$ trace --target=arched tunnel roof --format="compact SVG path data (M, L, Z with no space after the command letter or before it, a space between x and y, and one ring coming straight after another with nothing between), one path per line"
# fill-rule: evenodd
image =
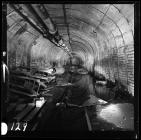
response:
M134 88L134 71L133 73L134 65L134 16L134 4L65 4L66 20L64 16L63 5L61 4L44 4L52 20L55 24L57 28L59 33L62 37L64 41L72 50L76 54L83 60L85 68L86 66L88 70L93 70L93 64L104 69L106 73L110 79L119 79L128 86L128 88L133 94ZM13 54L12 48L17 50L16 54L18 58L24 57L25 53L24 52L28 52L30 57L46 58L46 60L56 59L56 61L60 59L61 60L66 61L67 55L59 48L55 48L53 44L47 40L41 37L39 33L36 31L28 24L25 25L20 16L8 6L7 17L8 29L7 33L9 49L8 49L11 54ZM27 31L25 32L21 30L18 34L17 32L20 28L21 25L24 25ZM16 47L18 42L19 46L21 42L24 45L20 45L26 47ZM23 56L20 55L23 50ZM67 33L69 28L69 34Z

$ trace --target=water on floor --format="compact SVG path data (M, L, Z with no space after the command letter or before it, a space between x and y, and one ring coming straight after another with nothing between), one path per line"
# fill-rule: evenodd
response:
M83 106L90 106L86 108L88 109L88 113L91 123L93 130L134 130L134 108L133 104L127 101L121 100L117 100L113 98L114 99L110 102L99 99L101 98L96 97L95 90L94 86L93 85L92 77L89 77L91 76L87 74L85 75L79 75L79 81L77 77L78 76L73 77L74 82L77 88L77 90L74 90L72 93L73 96L80 95L79 98L76 99L76 103L80 102L80 101L83 97L84 96L83 91L85 92L85 96L83 102ZM112 99L113 95L111 96L107 95L107 100L109 96L109 100ZM93 108L94 109L89 109L89 108Z

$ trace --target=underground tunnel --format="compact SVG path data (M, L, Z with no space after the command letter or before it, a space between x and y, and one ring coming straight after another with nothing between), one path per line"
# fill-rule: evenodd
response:
M133 103L134 97L134 4L7 4L6 14L7 28L7 78L8 84L6 116L9 131L38 131L43 133L60 132L110 131L120 130L118 131L134 131L134 107ZM18 129L17 127L18 122L20 124Z

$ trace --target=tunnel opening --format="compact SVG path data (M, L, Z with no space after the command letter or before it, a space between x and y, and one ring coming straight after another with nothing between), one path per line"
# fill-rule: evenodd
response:
M8 55L7 60L7 66L9 70L8 89L8 97L7 120L25 121L28 120L31 124L26 128L30 131L41 131L46 132L59 131L85 131L122 130L134 130L134 110L133 106L134 100L134 19L134 5L130 4L72 4L14 4L7 4L7 13L6 17L7 21L7 51ZM109 106L114 105L114 110L110 112ZM115 110L118 115L112 115ZM108 112L112 117L108 119Z

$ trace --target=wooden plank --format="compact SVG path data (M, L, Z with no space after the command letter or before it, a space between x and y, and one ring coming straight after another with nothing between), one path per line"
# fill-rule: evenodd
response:
M44 110L47 106L45 105L49 102L47 101L46 100L42 107L40 111L39 112L37 119L38 123L37 121L35 124L34 123L31 129L31 131L34 131L38 125L39 123L38 119L39 121L43 115L44 114L45 116L44 111ZM48 113L47 116L49 115Z
M35 107L37 108L34 108L34 110L32 110L24 120L25 121L29 122L30 121L38 114L41 108L37 107L39 108Z
M85 115L87 122L89 132L90 131L92 131L92 128L89 117L88 116L87 109L85 107Z
M9 89L9 91L14 93L23 95L31 97L36 97L36 95L32 94L29 93L29 94L25 92L17 90L11 89Z
M39 85L45 87L43 88L47 88L47 86L42 82L38 79L39 80L35 80Z
M47 80L47 77L43 77L34 75L33 77L33 75L29 76L36 79Z
M47 77L38 76L32 75L20 76L22 75L14 75L18 78L19 78L27 80L33 80L34 81L35 80L36 82L36 79L47 80Z
M28 104L26 108L21 112L14 117L14 120L21 121L32 109L36 106Z
M31 78L26 76L15 75L16 78L18 78L26 80L31 80L35 81L35 78Z
M30 126L29 130L34 131L36 128L39 122L38 123L39 114L41 114L41 110L43 109L45 104L46 104L46 100L45 103L41 106L43 107L36 107L25 117L27 118L24 118L23 122L24 121L32 123L32 126ZM34 122L34 118L37 117L36 120L36 122Z
M30 78L34 76L29 77L23 76L18 76L16 77L20 78L24 80L31 80L37 82L37 83L45 88L47 87L44 83L40 81L40 79L45 80L47 80L47 78L40 78L42 77L38 78L33 77L35 78Z

